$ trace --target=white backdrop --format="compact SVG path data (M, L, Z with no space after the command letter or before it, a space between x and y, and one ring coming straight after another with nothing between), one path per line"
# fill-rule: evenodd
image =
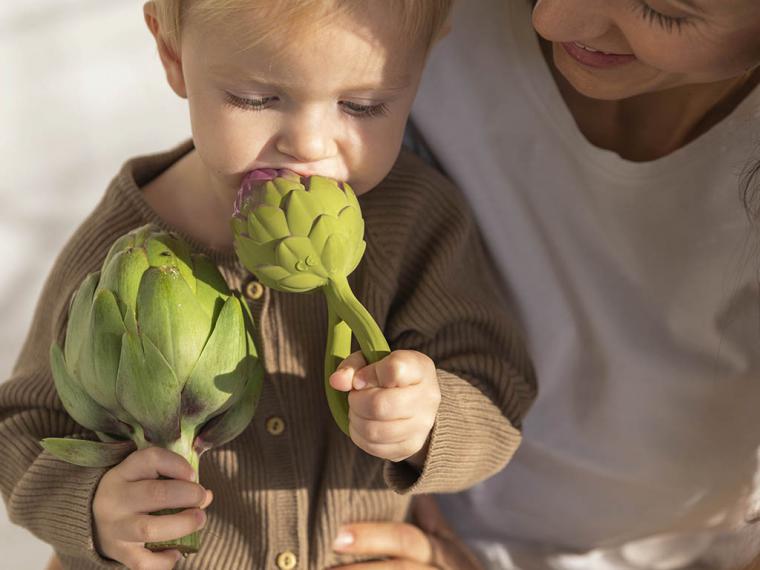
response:
M174 95L165 82L152 39L143 22L140 0L26 0L0 2L0 257L4 271L0 271L0 383L8 378L28 328L38 295L54 259L69 235L92 209L123 162L131 156L168 148L190 135L185 103ZM43 568L51 549L23 529L11 524L0 502L0 570L33 570Z

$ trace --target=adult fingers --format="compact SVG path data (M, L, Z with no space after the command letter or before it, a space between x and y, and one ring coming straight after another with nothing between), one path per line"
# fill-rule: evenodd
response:
M375 556L395 557L407 561L422 564L430 564L432 560L432 548L427 536L420 529L413 525L405 523L356 523L342 527L334 542L334 549L339 552Z
M204 489L201 485L184 480L166 479L152 479L132 482L127 485L126 498L125 504L129 506L131 512L140 513L148 513L163 509L196 507L205 508L210 503L213 496L211 492Z
M407 560L397 559L374 562L354 564L336 567L334 567L330 570L435 570L436 567L427 564L423 564Z
M127 481L135 481L149 479L156 479L161 476L173 479L183 479L189 481L194 481L195 473L186 459L171 451L157 447L149 447L132 453L115 468L121 477Z
M422 530L428 533L449 536L454 534L453 530L449 526L435 499L432 495L418 495L413 498L411 510L413 520Z

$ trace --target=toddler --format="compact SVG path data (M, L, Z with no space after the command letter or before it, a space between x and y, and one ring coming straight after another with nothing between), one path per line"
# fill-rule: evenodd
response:
M48 279L12 378L0 387L0 483L11 517L54 547L64 568L85 570L112 567L116 561L134 568L240 569L245 568L321 568L356 561L333 545L342 524L367 520L398 521L405 519L412 493L458 491L501 470L519 445L519 424L533 397L536 383L521 340L508 314L475 227L460 197L445 178L408 153L400 151L405 125L430 46L445 30L450 0L158 0L145 4L144 13L171 88L188 102L193 138L169 152L130 159L112 182L101 202L63 248ZM244 292L257 324L257 344L267 375L254 421L238 439L201 457L201 482L192 481L190 466L178 455L156 448L137 451L109 470L82 468L59 461L39 448L43 436L89 435L65 413L53 387L47 354L52 341L62 342L69 298L87 274L98 269L115 238L149 221L176 232L217 264L230 286ZM359 196L366 225L367 252L350 280L356 295L376 318L394 351L369 367L358 352L347 359L330 379L332 387L349 393L350 439L332 422L322 382L327 313L322 295L281 293L264 288L239 263L233 250L230 222L235 195L245 174L259 168L289 169L303 176L317 174L349 182ZM182 560L176 551L148 552L143 543L177 538L203 527L201 552ZM158 516L148 514L166 508L185 508L177 514Z

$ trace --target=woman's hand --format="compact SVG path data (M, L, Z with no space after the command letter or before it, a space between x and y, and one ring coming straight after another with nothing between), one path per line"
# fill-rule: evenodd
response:
M358 523L344 526L335 541L334 547L337 552L389 558L382 561L353 564L334 568L333 570L482 570L482 566L474 555L448 525L432 497L428 496L419 496L414 499L412 510L413 516L418 526L405 523Z

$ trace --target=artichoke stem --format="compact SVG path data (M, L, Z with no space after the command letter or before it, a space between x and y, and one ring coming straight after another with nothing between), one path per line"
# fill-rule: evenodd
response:
M172 549L176 549L184 556L197 552L200 546L200 536L198 530L188 535L173 540L158 542L146 543L145 547L150 550L155 552ZM192 430L187 438L184 431L181 438L163 447L180 455L188 461L193 469L195 482L199 482L199 461L200 457L193 447L192 436ZM151 513L153 515L166 515L175 514L184 510L180 507L175 509L165 509Z
M390 354L390 348L380 328L374 319L353 293L345 276L331 276L323 289L328 300L328 306L332 304L339 318L346 322L353 332L357 339L363 354L369 363L374 363Z
M335 390L329 383L329 379L339 364L351 353L351 330L347 323L340 318L328 298L328 333L325 360L324 382L327 401L333 417L339 428L348 436L349 432L348 423L348 393Z

